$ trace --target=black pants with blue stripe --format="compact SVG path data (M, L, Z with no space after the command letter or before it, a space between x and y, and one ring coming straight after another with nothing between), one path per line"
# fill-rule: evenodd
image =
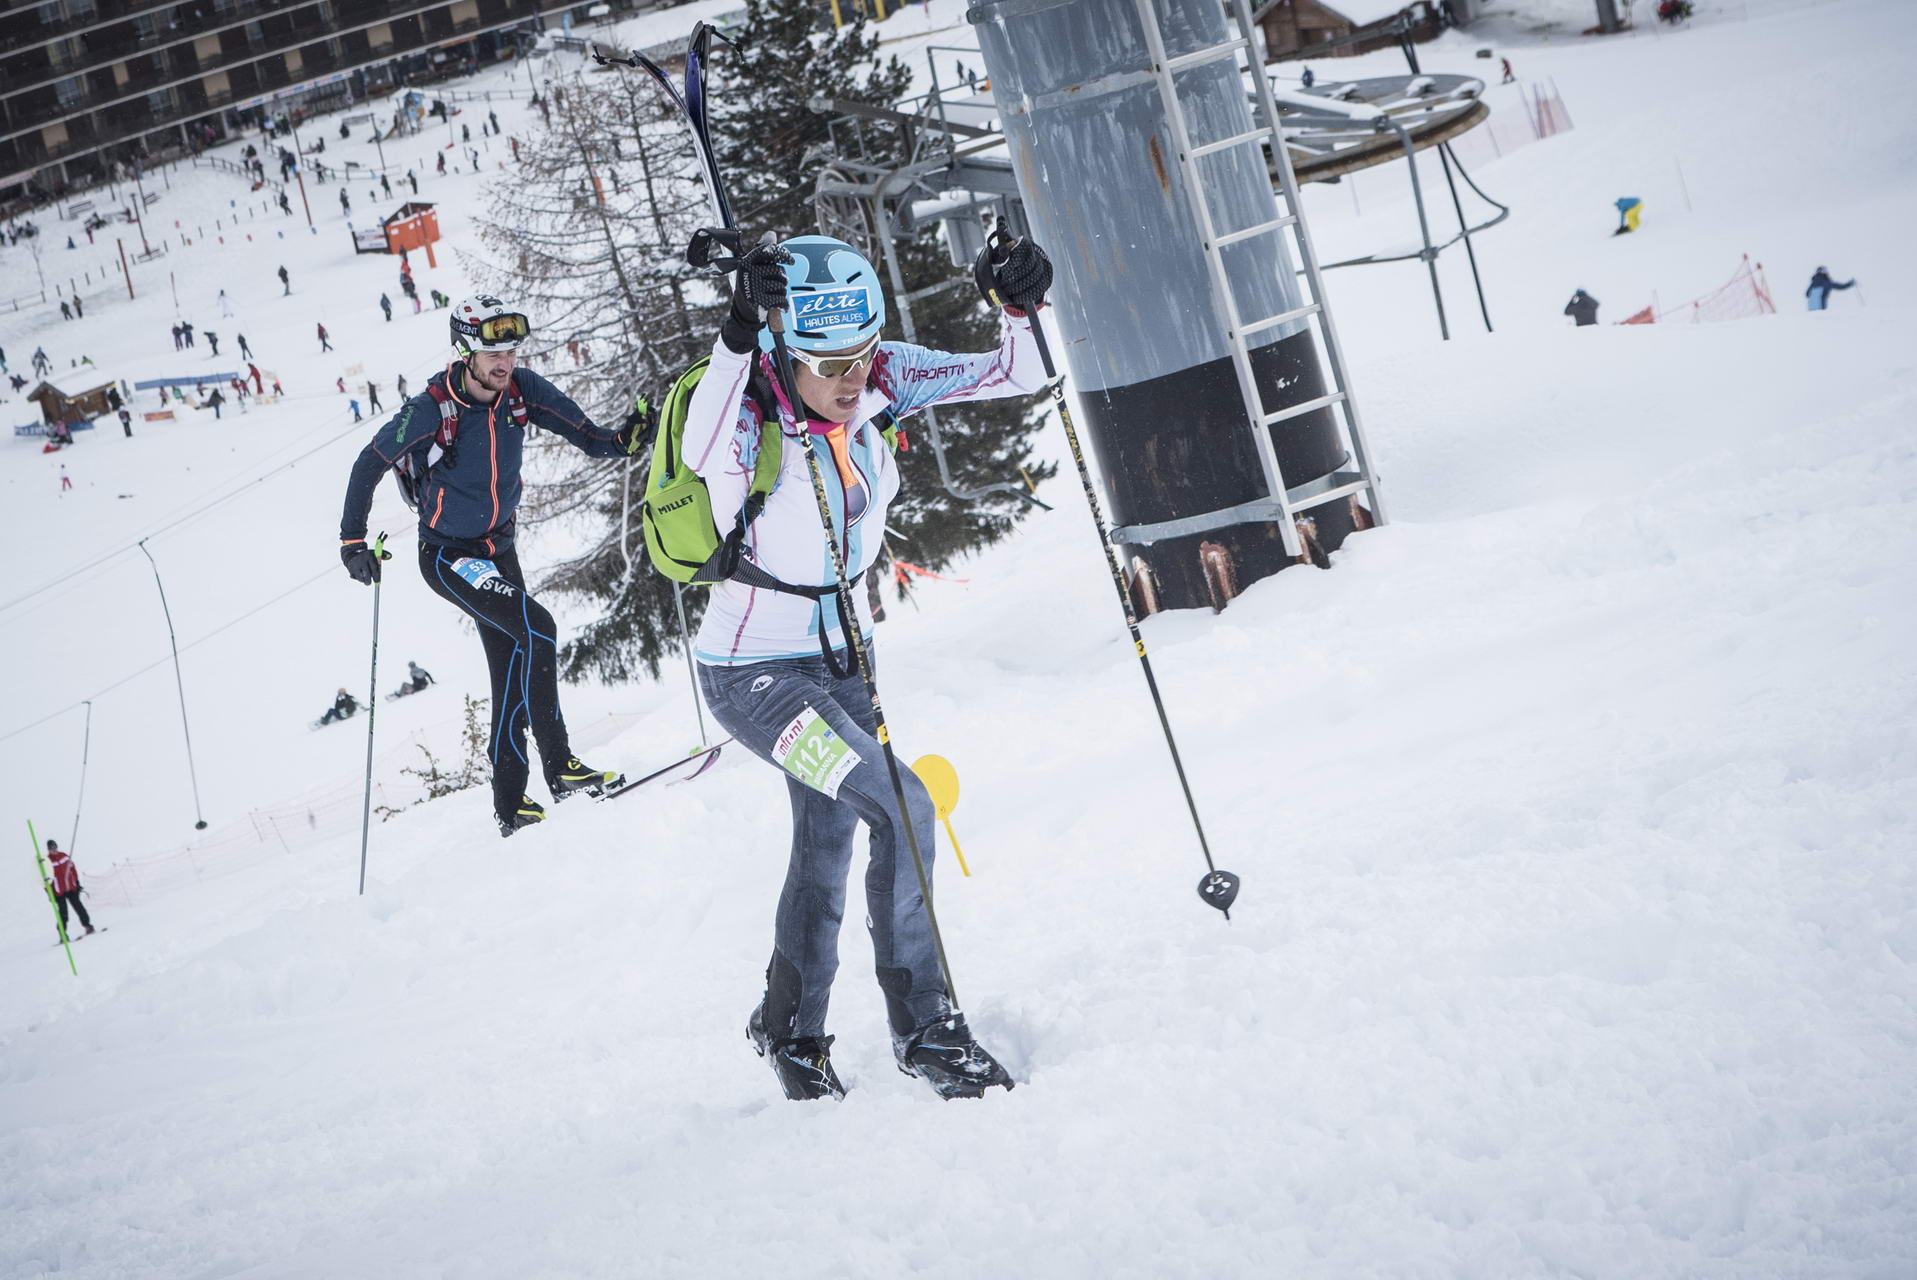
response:
M571 754L557 693L556 627L549 611L529 595L515 553L509 549L484 558L422 542L419 550L421 571L429 586L475 621L489 663L492 693L489 748L496 812L511 813L525 792L529 775L527 732L529 724L548 776L563 766Z

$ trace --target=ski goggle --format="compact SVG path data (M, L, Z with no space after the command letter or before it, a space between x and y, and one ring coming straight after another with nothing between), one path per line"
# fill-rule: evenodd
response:
M845 376L861 366L870 364L880 339L876 335L852 351L827 354L809 352L793 347L788 347L788 354L805 364L815 375L824 379L835 379Z
M524 341L530 334L530 322L524 314L509 313L490 316L478 321L476 328L478 339L484 343L494 343L506 341Z

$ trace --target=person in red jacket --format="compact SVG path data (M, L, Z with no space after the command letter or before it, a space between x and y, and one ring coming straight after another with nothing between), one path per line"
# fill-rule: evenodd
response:
M59 849L53 837L46 840L48 861L52 875L52 885L56 898L62 931L66 930L69 906L76 912L86 934L96 932L81 898L80 879L68 853Z

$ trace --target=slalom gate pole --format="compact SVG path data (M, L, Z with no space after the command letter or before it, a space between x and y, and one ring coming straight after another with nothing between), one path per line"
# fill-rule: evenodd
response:
M368 733L362 823L362 842L358 893L363 897L370 831L370 808L374 751L374 735L377 705L379 700L377 686L377 660L381 590L380 578L375 578L373 585L373 614L371 656L369 674ZM374 541L371 548L377 566L379 561L391 558L384 548L385 535L382 531Z
M76 813L69 839L69 854L77 848L77 833L83 806L84 790L90 747L91 700L85 701L86 711L85 733L83 739L83 755L79 783L79 793L76 799Z
M154 572L168 628L182 718L183 732L196 812L195 830L204 830L208 825L203 815L197 785L197 774L191 742L176 635L170 616L170 611L156 562L146 547L145 538L138 541L139 548L149 560Z
M905 833L921 892L921 897L943 977L946 996L953 1010L960 1007L933 902L931 885L904 794L901 772L891 741L875 677L857 622L855 599L847 575L844 554L833 526L829 501L822 471L809 433L801 425L800 438L803 445L814 492L835 573L840 600L848 605L846 640L869 693L875 722L875 734L881 746L897 805L898 820ZM801 412L801 401L784 336L784 310L774 308L766 316L774 344L774 365L787 403L795 417ZM825 626L822 601L820 627Z
M1063 379L1056 370L1038 306L1028 313L1053 400L1066 435L1133 642L1208 869L1197 888L1202 900L1221 911L1229 922L1229 908L1236 896L1240 882L1236 874L1219 870L1214 861L1137 620L1135 606L1102 512L1064 391ZM1002 225L993 239L1007 236ZM1011 246L1000 241L1008 255Z
M58 935L67 957L71 973L77 977L77 967L74 962L69 939L60 915L59 906L52 883L51 876L41 852L41 845L32 821L28 820L30 838L43 888L53 912Z

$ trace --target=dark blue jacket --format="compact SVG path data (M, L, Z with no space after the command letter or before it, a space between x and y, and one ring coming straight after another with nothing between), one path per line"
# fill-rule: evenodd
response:
M449 389L461 407L453 447L430 468L419 488L419 537L425 542L488 555L512 546L514 517L521 495L521 466L525 431L513 423L505 393L488 405L473 402L466 396L462 364L452 367L460 376ZM410 397L362 450L352 470L340 525L342 540L365 538L373 494L381 478L401 457L411 455L415 468L423 467L441 421L440 408L429 391ZM529 425L545 428L595 457L617 457L624 453L616 427L601 427L543 376L520 367L513 376L526 408ZM431 378L429 386L447 387L448 370Z

